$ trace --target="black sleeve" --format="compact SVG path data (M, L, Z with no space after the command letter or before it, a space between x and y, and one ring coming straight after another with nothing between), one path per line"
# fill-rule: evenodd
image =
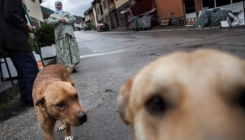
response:
M24 14L22 13L22 7L21 2L22 4L21 0L4 0L3 13L4 17L6 20L7 21L19 29L27 33L29 32L29 28L26 22L20 15Z

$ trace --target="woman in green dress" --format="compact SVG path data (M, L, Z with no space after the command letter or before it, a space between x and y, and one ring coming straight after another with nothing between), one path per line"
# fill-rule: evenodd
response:
M49 24L54 25L55 29L55 33L56 51L56 63L59 64L60 64L66 67L72 67L77 64L79 63L80 59L78 47L76 39L74 33L72 25L75 22L76 18L68 12L62 10L62 2L60 1L56 1L55 4L55 13L50 15L47 22ZM77 71L74 67L73 72L73 73L77 72Z

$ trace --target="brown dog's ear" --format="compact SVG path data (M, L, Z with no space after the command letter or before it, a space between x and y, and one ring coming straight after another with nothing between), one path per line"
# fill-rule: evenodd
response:
M131 115L132 115L129 106L128 108L128 103L130 98L130 94L133 81L133 78L131 78L127 80L125 84L121 87L119 95L117 101L118 108L120 116L126 125L127 124L131 124Z
M45 98L43 97L39 99L38 99L35 104L35 105L40 107L43 108L45 103Z

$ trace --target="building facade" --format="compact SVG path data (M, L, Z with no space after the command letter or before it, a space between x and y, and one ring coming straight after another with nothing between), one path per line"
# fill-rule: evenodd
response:
M172 1L166 0L155 0L156 5L157 9L157 14L160 18L160 16L164 16L168 18L172 18L174 16L173 15L177 18L196 18L203 7L208 7L209 9L216 8L220 8L223 10L240 10L244 11L243 8L243 1L241 0L170 0Z
M95 4L96 14L98 19L98 23L102 22L107 23L110 27L111 29L111 22L109 16L109 6L107 0L97 0Z
M114 0L115 8L116 9L112 12L114 21L115 21L116 28L128 29L129 28L129 24L128 17L131 15L129 11L127 10L129 9L131 5L131 1L129 0ZM128 11L129 12L124 12L124 11Z
M44 22L42 13L40 3L42 1L36 0L23 0L24 4L26 5L27 11L32 21L32 24L36 27L40 27L41 23ZM28 24L30 24L29 22Z

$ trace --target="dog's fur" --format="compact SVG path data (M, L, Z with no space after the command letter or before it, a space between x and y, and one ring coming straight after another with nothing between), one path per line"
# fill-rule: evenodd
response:
M140 70L136 76L128 80L121 88L118 98L118 109L121 117L124 122L132 127L134 131L134 137L138 140L245 140L245 61L229 54L215 50L204 49L189 53L185 52L178 52L161 57Z
M75 88L74 89L74 84L72 79L69 73L72 69L71 70L67 69L61 65L50 65L42 69L38 74L35 80L33 87L33 100L35 107L36 115L39 123L44 133L45 140L54 140L54 136L53 133L55 124L57 120L60 120L59 125L59 130L66 130L65 136L66 136L65 140L72 140L73 138L71 131L70 125L75 126L79 126L83 124L83 123L87 121L87 117L86 113L80 105L77 92Z

